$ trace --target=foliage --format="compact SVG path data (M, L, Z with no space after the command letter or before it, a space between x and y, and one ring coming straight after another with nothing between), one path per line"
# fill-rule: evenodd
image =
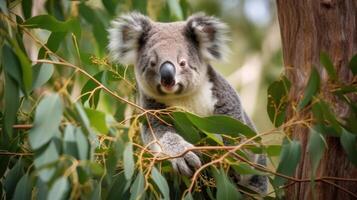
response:
M325 101L323 94L319 90L321 84L319 72L322 68L312 68L311 75L302 98L297 102L291 102L288 97L292 83L284 76L271 84L268 90L268 115L276 128L261 133L257 133L241 122L226 116L200 117L191 113L173 108L157 111L148 111L135 104L135 84L132 67L108 62L105 48L107 43L106 30L108 23L116 14L130 10L136 10L153 15L162 21L180 20L190 14L190 4L185 0L177 1L173 0L161 1L158 7L153 6L154 1L124 0L118 1L102 0L103 7L96 7L84 1L79 2L47 0L45 6L47 14L31 17L32 5L31 1L1 1L0 41L1 51L1 75L4 91L1 97L0 182L1 186L0 197L8 199L68 199L115 199L119 198L142 199L176 199L180 198L189 199L237 199L246 196L254 199L262 196L267 199L284 197L283 190L288 180L293 184L299 181L292 177L303 153L300 142L289 137L289 128L295 125L310 127L311 133L308 147L312 166L311 182L324 180L314 175L326 147L325 138L328 136L339 137L349 159L356 165L357 104L351 99L357 92L356 82L348 83L339 80L333 64L325 53L321 55L321 64L325 67L330 79L326 84L332 88L330 92L351 108L350 116L342 118L335 114L331 103ZM206 164L196 172L192 178L177 176L173 171L167 157L160 157L141 144L139 136L140 122L145 121L148 116L154 116L166 123L173 124L186 140L198 145L191 150L201 151L201 157ZM273 189L268 195L260 194L236 183L231 171L247 175L264 175L268 176ZM279 156L280 160L276 170L250 162L247 158L248 151L266 154L269 159ZM278 133L286 135L282 145L266 145L261 141L265 136ZM37 59L29 55L26 50L29 44L39 47ZM313 112L311 119L299 119L299 112ZM351 60L349 66L355 75L357 67L356 56ZM22 3L22 13L14 13L13 8ZM294 117L286 119L286 112L292 112ZM47 40L42 41L40 34L48 34ZM226 142L232 146L223 146L222 137Z

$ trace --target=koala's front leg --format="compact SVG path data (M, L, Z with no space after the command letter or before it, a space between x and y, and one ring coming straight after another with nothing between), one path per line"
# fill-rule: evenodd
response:
M195 147L186 141L177 133L175 129L166 125L162 123L156 119L152 119L155 117L150 117L150 126L152 127L152 131L147 125L143 125L142 129L142 138L145 144L148 144L155 140L155 137L158 141L158 143L155 143L150 146L150 149L160 152L167 156L176 156L181 154L188 149ZM201 166L201 162L199 157L191 151L189 151L184 155L180 157L171 159L170 160L174 169L181 174L188 176L192 176L195 170Z

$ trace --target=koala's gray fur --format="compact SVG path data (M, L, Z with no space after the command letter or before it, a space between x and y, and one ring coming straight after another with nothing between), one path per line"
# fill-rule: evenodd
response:
M202 116L221 114L230 116L243 122L255 130L256 128L245 112L236 91L232 88L226 80L211 67L210 61L222 59L227 49L227 26L216 18L198 14L192 16L183 22L162 23L154 22L147 17L135 12L123 15L113 21L109 34L110 41L108 48L112 59L122 63L135 65L135 73L139 94L138 98L140 105L146 109L162 109L172 106L179 106ZM156 151L162 152L167 155L174 156L194 146L182 138L173 127L167 126L151 116L149 122L155 135L154 136L146 125L142 126L142 138L144 143L148 144L156 138L160 144L154 144L149 147ZM202 164L199 157L193 152L189 152L182 157L170 160L175 170L184 175L191 176L195 169L199 168ZM253 176L240 179L241 183L257 188L262 192L267 192L267 179L263 176ZM173 86L164 86L162 80L161 67L168 62L174 69ZM265 156L259 156L255 161L266 166L266 160Z

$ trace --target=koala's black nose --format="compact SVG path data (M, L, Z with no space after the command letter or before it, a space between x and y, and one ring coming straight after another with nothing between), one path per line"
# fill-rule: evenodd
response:
M167 61L168 62L164 62L160 67L161 84L165 87L173 87L171 86L175 85L175 71L176 73L175 67L171 62Z

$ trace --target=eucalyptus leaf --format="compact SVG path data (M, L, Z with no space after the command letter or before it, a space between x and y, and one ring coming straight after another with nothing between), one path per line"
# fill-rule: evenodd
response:
M22 77L23 88L23 92L27 95L29 91L32 87L32 66L31 64L28 56L20 46L16 40L13 40L11 41L14 52L15 53L18 60L21 65Z
M280 161L277 169L276 172L279 173L289 176L293 175L298 164L300 160L301 154L301 145L299 141L294 141L296 140L290 141L284 140L282 147L280 158ZM272 183L273 183L274 188L276 188L282 185L286 182L285 178L279 176L275 176L275 177Z
M169 200L170 198L169 188L168 184L166 180L161 174L155 167L153 167L152 172L152 178L157 186L158 186L164 198L163 199Z
M7 5L7 1L0 1L0 8L2 11L3 12L6 14L8 14L8 11L6 3Z
M69 185L68 181L66 177L62 176L63 177L58 178L53 184L50 189L48 193L47 199L55 200L59 200L66 199L67 193L69 190Z
M22 84L22 73L21 64L19 60L16 56L12 49L7 45L4 45L2 48L2 58L6 58L7 59L2 59L2 64L6 73L11 76L15 81L16 79L17 84L21 86Z
M321 131L321 133L323 133L332 135L332 133L337 133L337 135L340 135L342 130L340 125L335 115L332 111L329 104L321 99L320 99L312 105L312 111L316 121L322 124L322 125L331 126L333 129L333 131L327 131L329 132Z
M3 187L6 193L8 198L11 198L14 193L16 186L24 173L24 167L22 159L19 159L16 163L10 170L6 175L5 179L3 183L4 184Z
M26 1L21 1L21 6L23 14L25 18L26 19L30 18L32 14L32 7L33 3L32 0L24 0Z
M170 13L172 13L172 15L171 15L174 19L178 20L182 20L183 18L183 13L181 7L179 3L179 0L169 0L167 1L168 5L169 9L170 9Z
M4 110L3 127L4 133L5 133L11 138L13 130L13 125L16 121L17 117L17 112L20 106L20 93L19 95L20 89L18 83L11 77L7 74L5 74L5 106Z
M189 191L184 197L183 199L186 200L194 200L191 193Z
M313 180L314 179L317 168L325 150L325 146L326 142L324 138L316 129L312 128L311 127L310 132L309 141L307 146L310 157L310 161L312 166L312 172L311 170L312 176Z
M32 90L33 90L41 86L47 82L51 77L54 71L54 68L52 64L42 63L44 64L38 64L33 66L32 69L33 77Z
M141 199L145 191L144 190L145 179L143 174L140 170L138 174L130 189L131 197L130 195L130 200L136 200Z
M62 42L64 41L66 34L66 32L52 32L50 36L49 36L45 45L48 48L53 52L55 53L58 49L61 43ZM38 56L39 60L40 59L46 58L46 49L42 47L39 51Z
M50 139L54 136L57 131L60 124L62 118L63 106L59 94L52 94L46 96L42 99L37 107L35 115L35 119L33 127L30 131L29 136L29 141L33 149L37 149L48 143Z
M102 134L107 134L109 130L109 129L106 122L106 117L105 113L102 112L94 109L86 108L85 107L85 111L89 119L91 126L93 127Z
M76 127L75 134L75 138L78 151L79 159L82 160L88 160L89 158L89 144L88 140L85 136L80 127Z
M97 107L99 101L100 93L101 89L98 89L98 85L92 80L91 79L86 82L81 91L82 98L81 96L81 102L84 103L88 100L89 100L89 103L90 107L95 108ZM93 76L94 78L100 82L103 82L103 76L104 72L102 71Z
M353 74L353 75L357 75L357 54L355 55L351 58L351 59L349 63L349 67L351 70Z
M341 137L340 136L340 141L346 153L349 160L356 166L357 166L357 148L356 144L357 140L357 135L355 134L353 134L344 129L343 129Z
M37 28L44 29L48 30L52 32L71 32L75 34L77 38L80 38L81 32L80 25L77 19L73 19L73 18L69 19L65 22L57 20L56 18L50 15L38 15L33 17L26 20L23 24L24 27L29 28Z
M246 163L241 163L232 165L231 166L237 174L244 175L249 174L260 175L264 175L264 173L262 173L262 172L255 169L251 166Z
M124 168L124 173L127 180L130 180L134 173L135 166L134 162L133 153L133 146L131 142L128 142L125 147L123 156Z
M188 118L191 122L193 124L198 128L204 131L217 134L223 134L228 135L234 137L238 137L243 135L249 138L255 136L256 132L251 129L250 127L239 121L228 116L222 115L217 115L206 117L200 117L191 113L186 113L186 114Z
M32 183L30 178L28 174L25 174L20 180L17 184L14 195L13 200L29 200L31 199L32 187Z
M95 181L93 181L93 188L94 188L91 193L90 196L90 198L88 199L93 200L101 200L101 182Z
M274 125L276 127L278 127L284 123L287 108L288 100L288 96L291 85L291 84L288 79L284 76L279 80L274 82L269 86L268 91L267 109L270 120Z
M64 141L63 149L64 153L72 156L78 159L79 157L79 155L77 147L80 147L78 146L77 146L75 134L76 127L72 126L74 125L68 124L65 129L64 134L63 143Z
M129 192L128 190L130 182L127 181L125 177L124 173L121 173L114 177L114 181L108 193L108 195L107 200L115 200L119 198L117 197L121 197L123 199L128 199L129 197Z
M322 65L326 70L331 80L337 80L337 74L333 64L328 55L324 52L323 51L320 55L320 61Z
M304 108L312 99L314 95L316 95L319 89L320 85L320 79L318 71L314 67L311 69L311 73L306 87L304 93L303 98L298 105L298 110L300 110Z
M174 124L176 129L178 129L179 132L182 137L187 141L194 144L198 142L201 138L198 131L197 130L188 118L186 114L182 112L175 112L171 114L173 116L174 120Z
M52 177L55 171L55 169L48 165L55 163L59 158L59 154L57 150L54 142L51 142L48 146L41 150L36 152L35 155L34 164L42 181L47 183Z
M214 175L216 182L217 191L216 195L216 199L233 200L242 199L242 197L235 185L231 182L223 170L223 169L218 170L214 169Z
M90 24L92 25L92 28L93 34L97 42L99 48L98 49L100 53L103 53L106 48L106 46L108 43L108 41L106 29L102 22L99 18L96 12L91 8L85 4L83 3L82 3L78 5L80 15Z

